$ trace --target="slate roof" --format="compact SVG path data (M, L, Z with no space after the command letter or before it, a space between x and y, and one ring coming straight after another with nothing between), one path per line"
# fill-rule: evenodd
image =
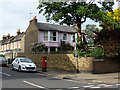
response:
M0 44L8 44L8 43L21 40L24 34L25 33L22 33L18 36L12 36L8 39L2 40L1 39Z
M17 41L21 40L24 34L23 31L19 36L15 36L14 40L11 41Z
M40 31L53 31L66 32L73 33L77 32L75 28L70 26L64 26L52 24L42 23L37 23L37 25L36 25Z

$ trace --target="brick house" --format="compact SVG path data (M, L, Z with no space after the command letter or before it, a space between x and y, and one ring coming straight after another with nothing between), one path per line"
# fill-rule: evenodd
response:
M41 42L45 44L48 48L47 47L48 54L51 51L57 51L61 44L61 41L64 41L69 43L73 46L75 46L75 43L73 39L74 39L75 34L77 34L77 33L76 29L72 26L73 27L69 26L64 26L52 24L42 23L37 22L37 19L35 18L32 20L31 20L27 29L24 36L23 37L21 41L22 42L21 46L22 44L22 52L31 52L31 48L30 50L32 44L36 42L39 42L37 43Z
M3 35L2 40L0 42L0 52L10 52L14 50L21 50L21 40L24 34L24 32L22 32L21 34L20 29L18 29L17 34L16 36L10 36L10 34L6 35Z

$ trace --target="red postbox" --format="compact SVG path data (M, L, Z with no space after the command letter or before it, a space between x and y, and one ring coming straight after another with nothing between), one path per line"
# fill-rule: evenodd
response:
M47 68L47 57L43 56L42 69L43 73L44 72L48 71L46 70Z

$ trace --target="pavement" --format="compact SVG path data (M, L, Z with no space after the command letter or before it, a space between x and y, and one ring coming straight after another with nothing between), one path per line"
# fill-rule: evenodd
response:
M49 75L62 79L65 79L77 81L90 83L105 84L120 84L120 73L112 73L98 74L86 73L82 73L68 72L62 70L58 70L52 69L47 70L47 72L42 72L42 70L40 69L38 69L39 72Z

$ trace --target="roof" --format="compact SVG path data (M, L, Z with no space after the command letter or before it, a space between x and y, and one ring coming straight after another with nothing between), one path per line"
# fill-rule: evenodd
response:
M74 33L77 32L75 28L72 26L64 26L52 24L42 23L37 23L36 25L40 31L53 31L66 32Z
M15 35L17 36L12 36L8 39L2 40L1 39L0 44L8 44L8 43L21 40L24 34L25 33L21 33L19 36Z
M14 40L11 41L17 41L21 40L24 34L23 31L19 36L15 36Z

